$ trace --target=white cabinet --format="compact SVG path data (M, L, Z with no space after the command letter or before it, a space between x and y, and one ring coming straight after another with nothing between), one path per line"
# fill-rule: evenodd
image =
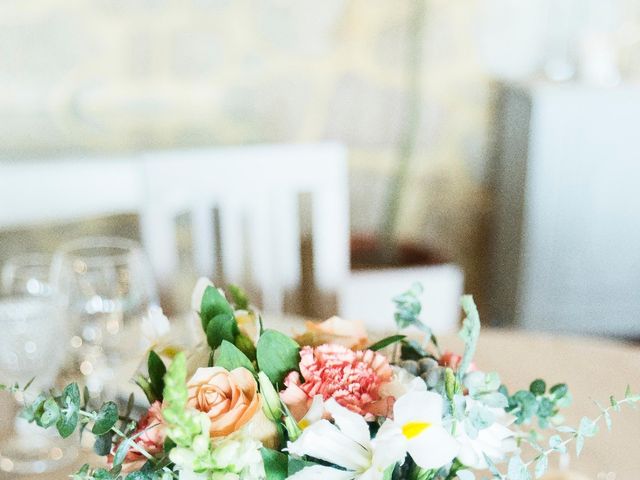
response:
M491 259L492 269L490 303L496 322L520 324L524 328L640 336L640 86L601 89L574 85L532 84L503 87L498 117L498 128L494 182L496 199L495 246Z

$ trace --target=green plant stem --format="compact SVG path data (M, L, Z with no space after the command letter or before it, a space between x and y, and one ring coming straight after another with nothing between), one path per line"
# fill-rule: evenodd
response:
M541 453L533 459L526 463L525 462L525 467L529 467L537 460L543 456L547 456L557 450L556 449L550 448ZM601 414L593 420L593 424L597 424L604 418L605 412L609 412L614 406L609 406L603 410ZM560 445L567 447L566 446L578 437L578 433L576 432L570 436L563 441ZM629 404L633 403L632 399L626 398L617 402L618 407L625 404Z

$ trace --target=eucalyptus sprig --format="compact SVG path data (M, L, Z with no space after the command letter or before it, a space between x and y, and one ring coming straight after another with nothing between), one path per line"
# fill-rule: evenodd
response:
M583 417L577 427L559 426L554 429L559 433L549 437L547 448L543 448L534 441L530 442L533 447L538 450L538 454L532 459L526 462L518 455L513 456L509 461L506 475L501 473L495 464L485 454L485 458L494 479L507 480L529 480L542 477L548 469L548 459L551 454L556 453L563 454L567 452L567 448L570 443L575 441L575 449L577 457L581 454L586 439L594 436L598 433L600 421L604 421L608 430L612 429L611 411L619 412L622 405L634 405L640 402L640 394L633 394L631 389L628 385L623 399L618 400L614 396L610 396L610 405L606 408L595 402L602 412L595 418ZM564 439L560 434L568 434ZM531 466L534 470L532 478Z

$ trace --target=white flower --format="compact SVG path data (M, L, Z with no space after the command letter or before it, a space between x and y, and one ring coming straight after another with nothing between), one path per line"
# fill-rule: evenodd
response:
M488 468L485 458L486 454L493 462L497 463L504 460L507 454L516 450L515 433L505 426L510 423L510 415L508 415L501 409L492 407L491 412L495 415L496 421L486 428L480 429L477 433L473 432L471 436L467 432L463 422L458 424L456 438L461 445L461 449L458 455L459 460L465 465L474 469L484 469ZM466 410L469 411L478 402L468 397L466 399Z
M167 317L163 313L162 309L158 306L153 306L148 309L146 317L145 315L141 322L141 332L145 350L152 348L166 340L166 338L170 332L170 323Z
M448 431L442 426L443 398L436 393L424 391L410 391L394 403L394 419L386 421L381 428L381 432L386 429L400 433L399 437L404 446L416 464L425 469L441 468L455 458L460 448L458 443Z
M303 430L307 428L313 424L319 421L323 418L325 410L325 403L322 395L314 395L311 405L309 409L305 415L298 423L299 427Z
M375 439L371 440L368 426L363 417L339 405L333 398L325 403L325 408L333 417L335 425L326 420L319 420L307 427L296 441L289 443L288 449L291 454L301 456L306 455L335 464L346 470L342 470L318 465L306 467L288 478L292 480L350 480L354 479L365 480L381 480L387 468L404 460L406 453L396 431L387 430L380 432Z
M424 380L410 373L406 370L400 367L394 365L392 366L393 376L391 380L381 386L380 393L382 397L390 397L399 398L401 397L410 391L426 391L427 388Z

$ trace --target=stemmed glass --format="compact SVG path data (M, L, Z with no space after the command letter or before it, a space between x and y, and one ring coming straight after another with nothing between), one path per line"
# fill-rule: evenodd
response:
M53 431L44 431L20 418L15 415L23 403L32 401L38 391L53 387L63 362L66 336L59 308L50 296L21 296L15 295L0 299L0 327L2 331L0 338L0 383L9 384L16 382L23 386L33 378L33 383L29 390L16 392L11 399L10 394L4 393L2 400L7 401L14 412L13 416L6 415L2 417L15 419L13 425L5 425L13 430L10 435L3 434L0 444L0 469L7 472L18 473L40 473L50 471L66 465L77 457L77 449L57 437Z
M142 318L150 307L157 304L157 297L153 279L147 259L138 243L129 239L106 237L86 237L64 244L54 256L51 272L52 283L62 296L72 334L70 342L75 360L75 371L82 375L92 396L123 393L123 385L118 386L117 382L131 378L141 359L142 353L140 327Z
M53 292L49 282L49 278L51 265L52 256L44 253L29 253L14 256L8 259L3 266L1 276L1 290L3 295L51 296Z

